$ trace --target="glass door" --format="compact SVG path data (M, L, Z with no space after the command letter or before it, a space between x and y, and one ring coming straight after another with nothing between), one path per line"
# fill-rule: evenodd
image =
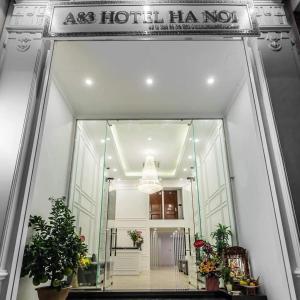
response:
M107 123L106 137L104 140L105 146L103 175L104 177L102 188L101 213L100 216L100 234L98 252L98 259L99 263L98 272L98 278L99 286L104 290L111 289L113 285L114 259L117 254L117 230L115 226L116 193L114 189L114 179L112 176L110 162L110 155L112 146L110 142L111 140L111 133L109 129L109 124Z
M114 260L117 254L117 229L115 226L115 212L116 194L115 190L112 190L112 183L114 178L110 177L106 177L106 185L105 189L107 206L106 204L106 233L105 254L105 258L104 279L103 288L108 289L112 288L113 284Z

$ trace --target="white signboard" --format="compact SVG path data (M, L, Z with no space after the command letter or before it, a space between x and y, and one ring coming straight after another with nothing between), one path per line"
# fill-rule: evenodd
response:
M172 35L189 34L245 36L258 35L258 27L256 22L251 15L248 4L218 3L210 3L206 1L205 3L188 4L184 3L139 5L122 4L110 5L102 5L99 3L93 3L88 5L78 4L60 4L54 5L45 31L45 36L52 37L101 35Z

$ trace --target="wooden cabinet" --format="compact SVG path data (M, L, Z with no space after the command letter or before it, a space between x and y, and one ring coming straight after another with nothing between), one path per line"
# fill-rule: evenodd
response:
M165 191L164 192L164 219L178 219L178 207L177 194L177 190L167 190Z
M149 203L150 219L178 219L178 203L177 194L178 196L177 190L164 190L166 191L161 191L150 195L149 198Z
M162 191L155 193L150 195L149 197L150 213L150 219L162 219Z

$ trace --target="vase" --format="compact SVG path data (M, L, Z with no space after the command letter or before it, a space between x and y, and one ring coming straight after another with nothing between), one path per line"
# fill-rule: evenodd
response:
M78 268L76 268L75 271L72 276L71 285L72 288L77 288L79 287L78 278Z
M211 275L206 277L206 290L209 291L218 291L219 289L219 278L213 275Z
M225 284L227 292L230 293L233 289L233 287L231 283L226 283L226 286Z
M39 300L66 300L67 297L69 293L69 288L63 288L59 290L49 287L41 287L36 289L37 291Z

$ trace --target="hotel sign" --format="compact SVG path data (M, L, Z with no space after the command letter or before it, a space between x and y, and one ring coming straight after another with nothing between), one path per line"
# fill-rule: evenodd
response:
M203 2L183 3L164 3L142 5L118 3L106 4L94 2L89 2L89 4L79 3L56 4L51 7L51 12L48 18L45 31L43 35L47 37L90 36L141 36L174 35L205 35L254 36L258 35L258 26L256 21L251 13L248 2L221 2L219 3L207 1Z

